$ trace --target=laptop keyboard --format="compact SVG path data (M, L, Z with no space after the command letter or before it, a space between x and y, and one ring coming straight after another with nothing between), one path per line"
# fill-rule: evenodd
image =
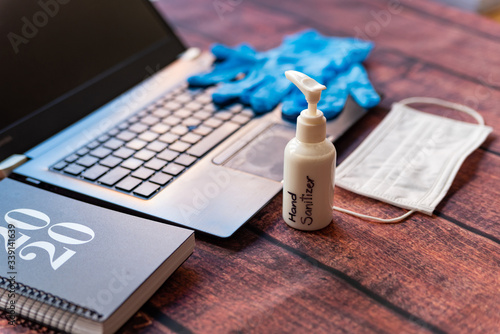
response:
M249 121L253 116L253 112L241 105L234 105L219 110L212 102L211 95L213 89L201 90L191 90L184 84L170 92L103 135L91 141L49 168L53 171L58 172L138 197L148 199L152 197L178 177L218 144Z

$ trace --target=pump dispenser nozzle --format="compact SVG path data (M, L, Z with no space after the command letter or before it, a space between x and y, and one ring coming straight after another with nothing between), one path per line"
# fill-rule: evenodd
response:
M303 110L297 120L297 138L304 143L317 143L323 141L326 137L326 120L321 111L317 109L317 105L321 97L321 91L327 88L324 85L320 84L308 76L298 71L289 70L285 72L285 76L300 89L305 96L306 100L308 103L308 109Z
M305 96L306 100L308 103L308 111L310 116L316 116L317 104L321 97L321 91L327 88L321 84L316 81L308 76L302 73L297 71L290 70L285 72L286 79L288 79L298 87Z

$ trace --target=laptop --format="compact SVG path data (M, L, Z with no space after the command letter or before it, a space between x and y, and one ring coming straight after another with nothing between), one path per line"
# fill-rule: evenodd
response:
M258 117L246 106L237 104L221 107L212 104L211 94L215 88L195 89L187 87L186 80L190 75L209 69L213 60L209 53L185 47L151 2L143 0L49 0L22 2L15 0L3 0L0 16L1 46L0 76L1 80L0 161L6 170L15 167L10 177L28 184L95 204L163 222L182 226L219 237L229 237L282 190L283 151L286 144L295 134L295 124L282 120L279 107L271 113ZM327 124L327 132L333 142L366 112L350 99L341 115Z

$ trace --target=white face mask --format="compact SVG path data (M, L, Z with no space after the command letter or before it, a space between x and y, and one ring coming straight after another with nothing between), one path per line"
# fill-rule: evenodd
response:
M380 200L411 211L400 217L392 219L382 219L363 215L335 207L334 209L378 222L394 222L402 220L415 211L419 211L430 215L449 189L455 176L466 157L481 144L493 129L484 125L483 119L476 111L465 106L433 98L410 98L394 104L391 111L377 127L363 142L336 170L335 184L350 191L369 197ZM426 103L439 105L464 112L474 117L480 125L455 120L418 111L406 105L413 103Z

